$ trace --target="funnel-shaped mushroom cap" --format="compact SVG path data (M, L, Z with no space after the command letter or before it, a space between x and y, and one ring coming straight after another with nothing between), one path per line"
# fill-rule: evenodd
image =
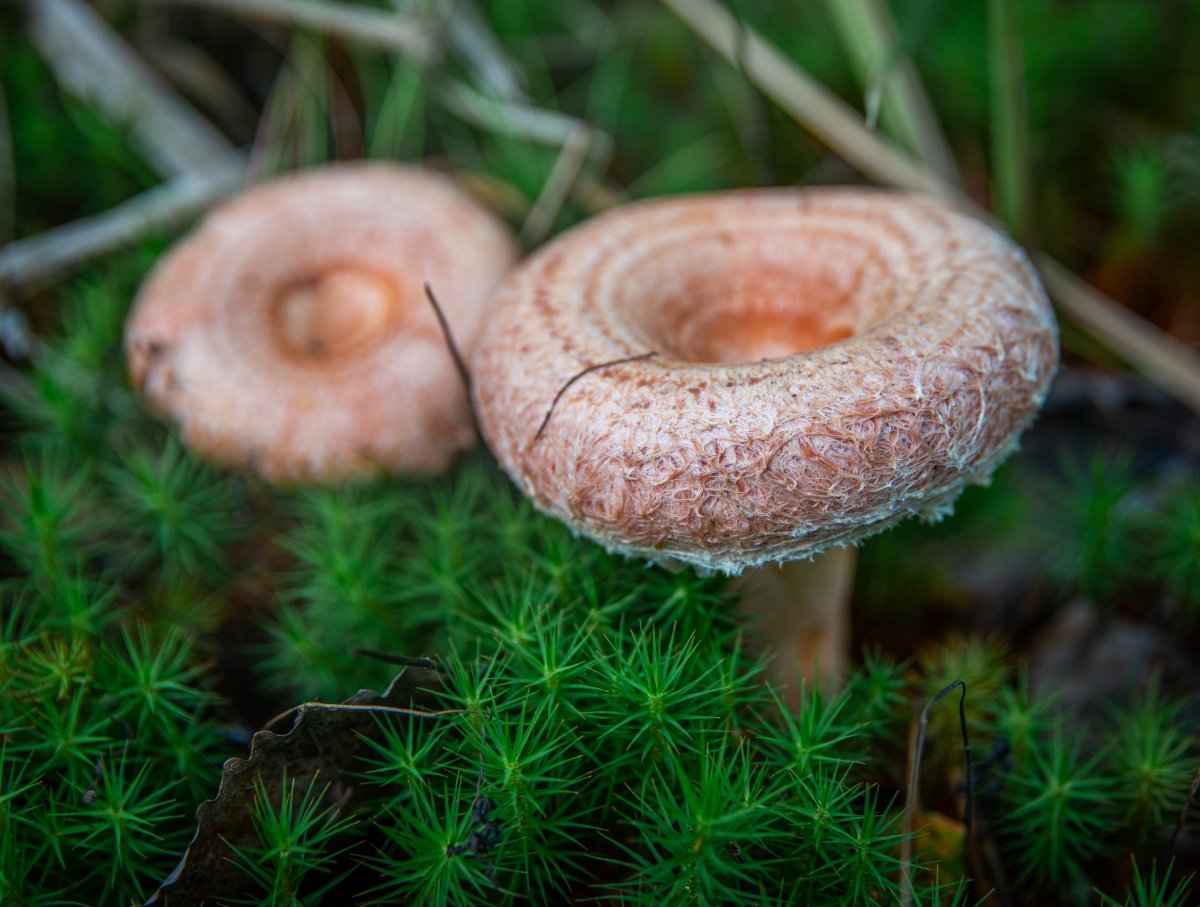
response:
M825 548L851 544L910 515L937 516L947 511L966 483L984 483L1040 406L1057 361L1056 327L1047 299L1022 251L987 225L932 201L874 190L754 190L653 202L617 209L562 236L511 272L493 300L474 371L478 411L486 437L502 465L538 506L615 551L735 573L759 563L811 556ZM648 351L654 357L591 371L566 388L539 438L539 428L563 386L586 368Z
M433 287L458 341L468 353L474 346L485 301L516 258L516 247L505 227L444 177L422 169L359 164L310 172L254 188L211 213L197 232L168 253L142 288L126 328L126 348L133 382L154 408L177 419L185 442L200 454L228 465L251 467L270 480L321 480L368 474L376 470L439 471L474 438L466 394L422 286L427 282Z

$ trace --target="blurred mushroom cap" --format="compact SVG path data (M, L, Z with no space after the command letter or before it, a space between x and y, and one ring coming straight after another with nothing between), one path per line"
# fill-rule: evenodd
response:
M368 475L377 471L438 472L475 439L466 394L423 288L432 286L460 346L468 354L474 347L484 306L492 290L516 259L517 248L506 227L445 177L425 169L377 164L354 164L301 173L250 189L212 212L195 232L167 253L142 287L126 327L126 349L132 381L151 407L176 421L185 443L200 455L226 465L253 470L272 481L320 481Z
M990 226L933 200L865 189L781 189L744 191L647 202L614 210L561 236L515 269L497 292L474 367L476 406L485 435L500 463L536 504L614 551L732 573L767 562L809 557L827 548L852 544L910 515L942 516L967 483L984 483L1041 405L1057 361L1056 325L1047 299L1023 252ZM651 351L648 360L594 367Z

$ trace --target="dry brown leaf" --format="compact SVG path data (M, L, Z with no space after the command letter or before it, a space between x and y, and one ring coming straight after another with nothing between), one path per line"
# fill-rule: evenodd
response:
M262 786L274 802L282 795L284 782L304 789L318 777L336 803L345 807L354 800L357 781L348 773L353 762L368 749L368 740L380 736L378 716L391 709L427 712L437 706L437 692L442 686L442 674L431 664L405 667L382 694L364 689L341 704L306 703L295 709L291 730L281 735L264 729L253 736L249 758L230 758L224 765L217 798L202 803L197 811L197 830L181 861L145 904L184 907L216 903L220 899L247 895L243 888L248 880L233 861L234 850L252 846L256 840L252 818L256 784Z

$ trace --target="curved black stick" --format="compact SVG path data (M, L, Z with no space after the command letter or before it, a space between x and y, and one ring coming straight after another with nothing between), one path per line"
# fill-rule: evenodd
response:
M568 388L581 378L592 372L613 366L644 360L657 355L657 351L651 351L646 353L605 362L590 366L577 373L564 383L555 396L546 414L533 439L533 444L538 441L544 432L559 401Z
M963 745L965 799L963 823L966 846L970 846L971 839L973 806L973 784L971 768L970 746L965 713L966 683L961 679L953 682L940 691L927 702L922 710L915 744L906 803L905 819L906 831L911 832L918 803L920 768L931 708L958 687L961 691L958 707ZM911 887L907 885L911 871L911 863L907 854L901 864L902 904L911 903L912 892Z
M472 377L463 357L455 341L447 320L430 284L425 281L424 286L425 294L433 309L446 342L450 354L464 386L466 392L468 407L476 436L482 440L484 438L475 408L472 391L473 387Z

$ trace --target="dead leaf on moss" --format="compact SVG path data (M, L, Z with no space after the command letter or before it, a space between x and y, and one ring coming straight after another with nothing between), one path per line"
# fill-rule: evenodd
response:
M342 704L306 703L295 709L291 730L281 735L265 729L253 735L249 758L230 758L224 765L217 798L202 803L197 811L197 832L174 870L145 904L184 907L217 903L218 899L245 896L246 877L233 862L233 848L241 849L255 844L252 809L257 781L275 801L282 795L284 782L306 788L318 775L333 801L344 807L354 800L356 782L348 772L351 765L368 747L366 740L380 736L377 716L390 709L413 710L434 717L448 712L437 712L437 692L442 688L442 676L432 663L409 666L397 675L384 693L363 690Z

